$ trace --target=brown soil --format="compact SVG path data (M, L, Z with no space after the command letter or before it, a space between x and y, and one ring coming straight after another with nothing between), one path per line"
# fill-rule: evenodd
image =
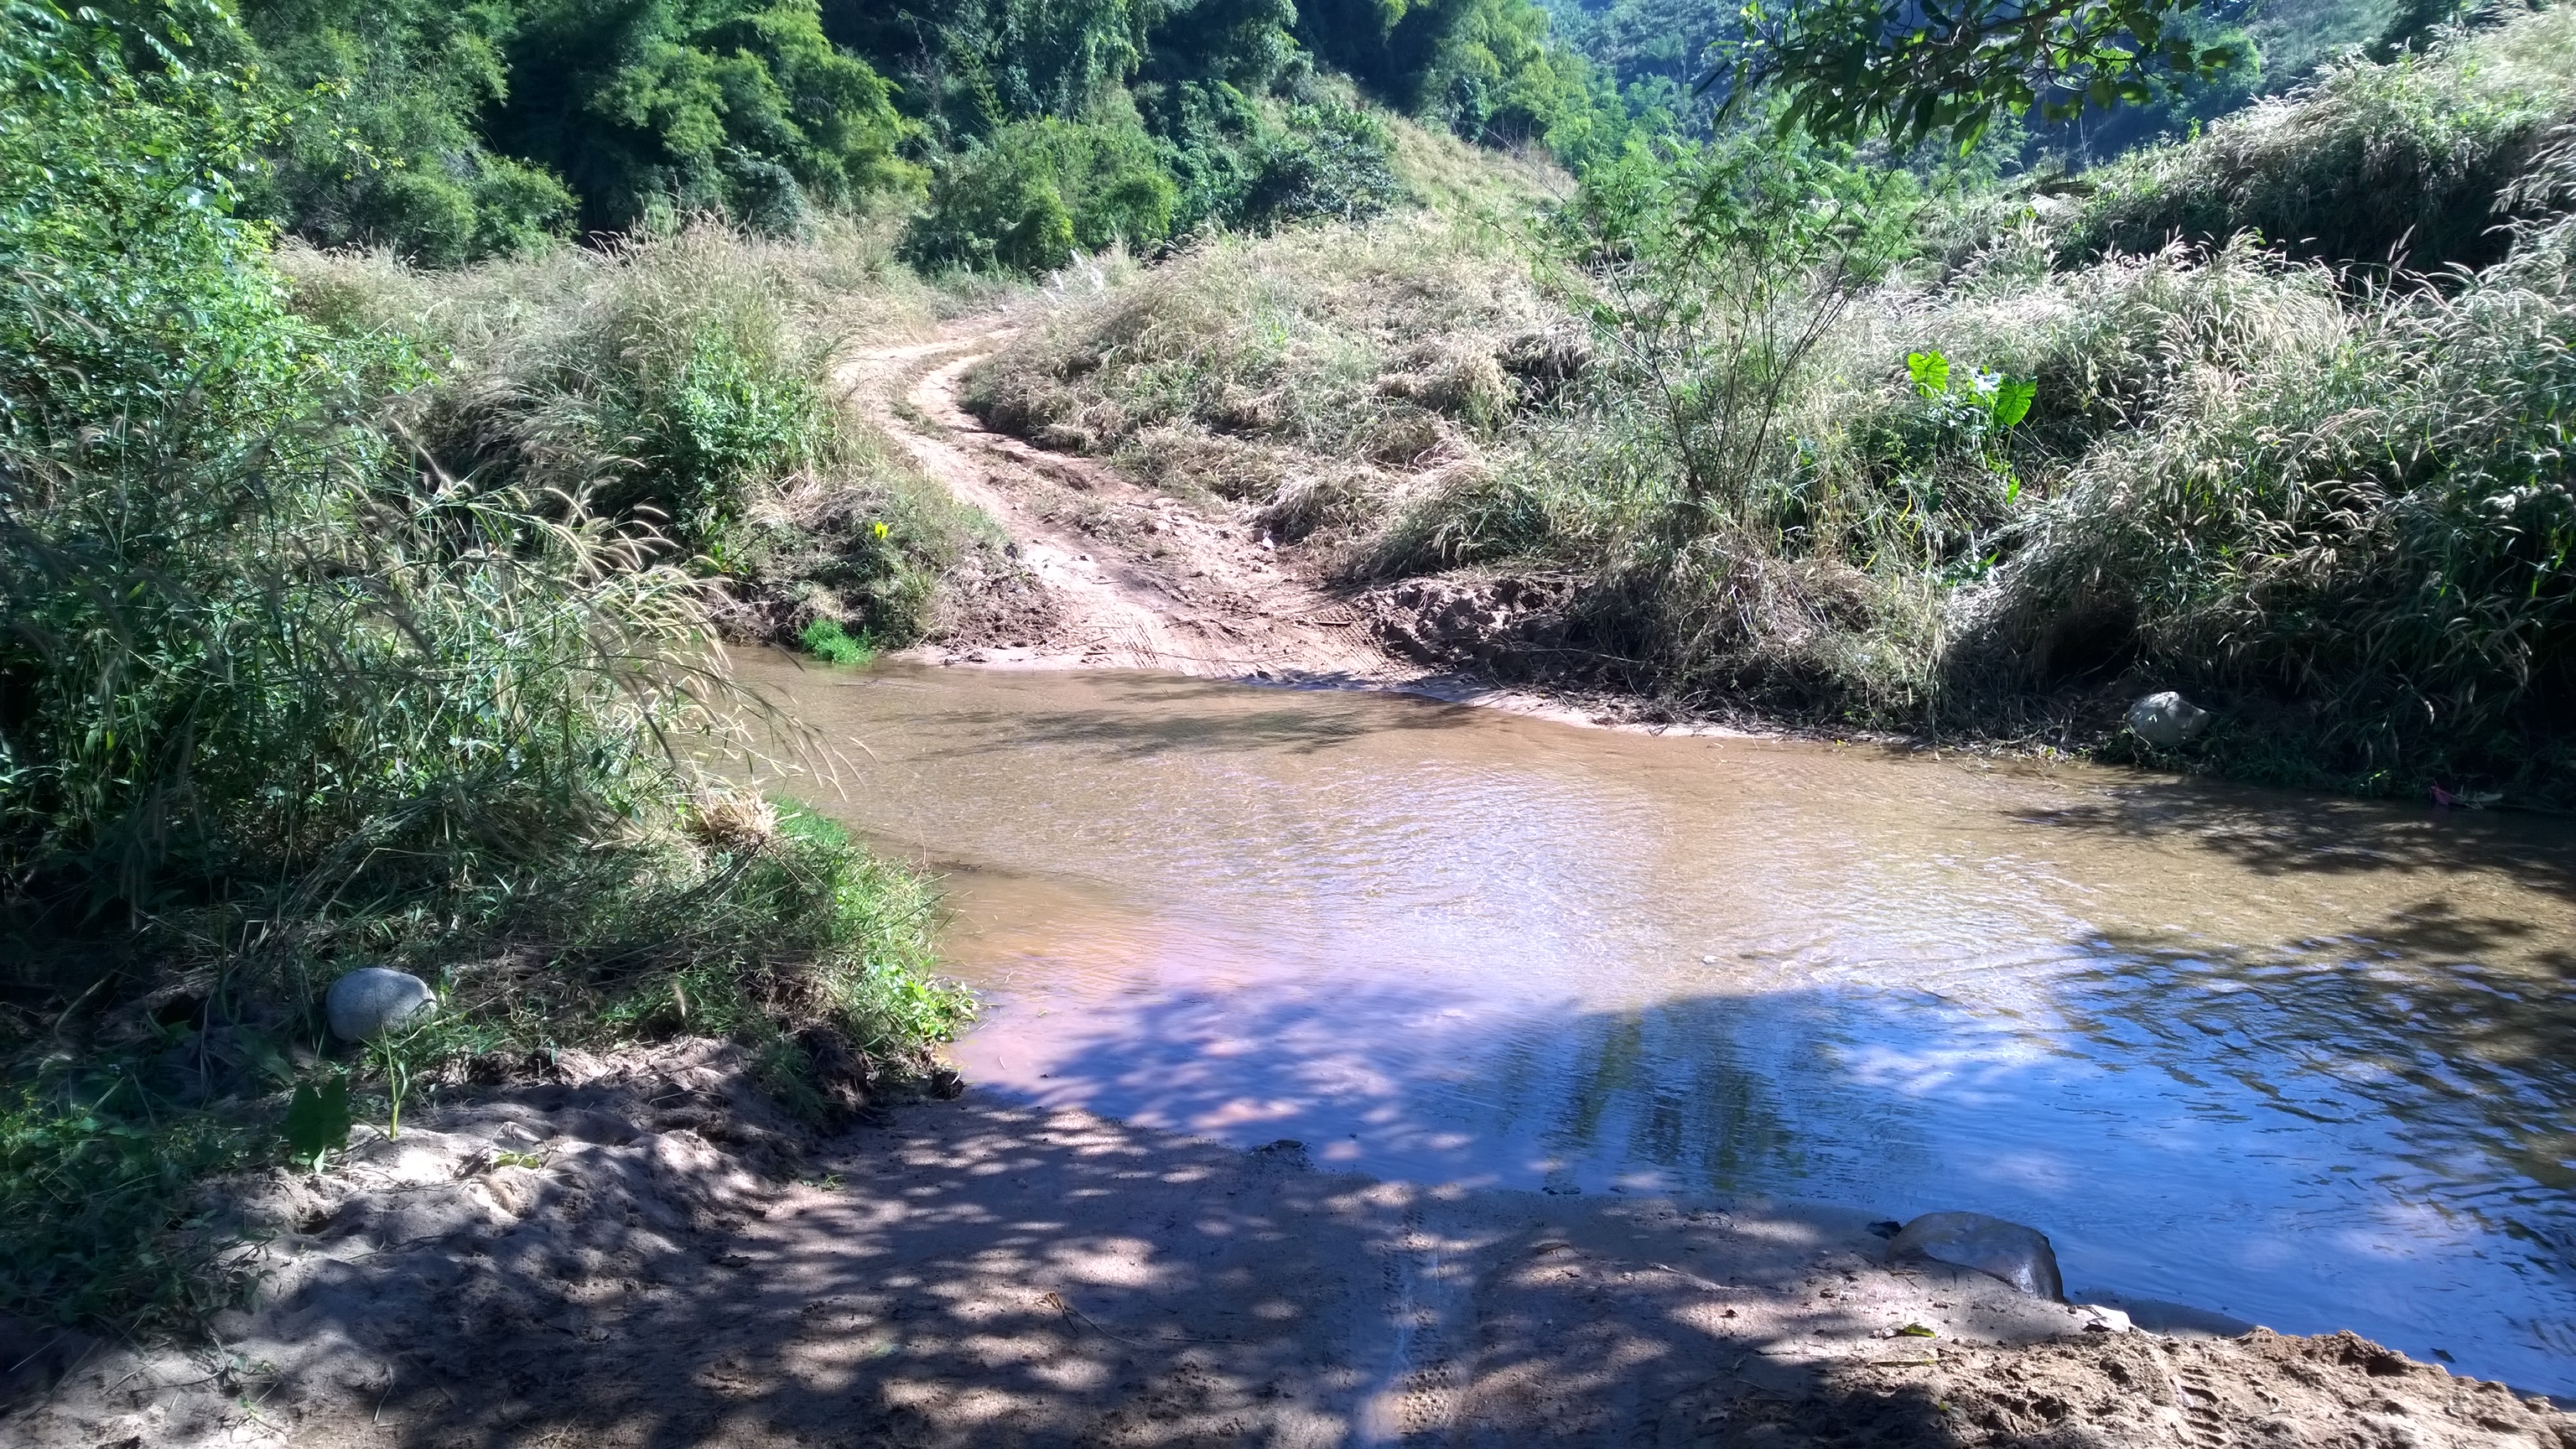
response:
M1054 595L1055 610L1024 637L979 647L932 649L928 656L950 662L1040 664L1145 669L1209 677L1326 681L1359 685L1408 683L1421 672L1393 664L1370 640L1352 611L1295 576L1241 519L1212 516L1173 497L1138 488L1103 465L1048 453L981 427L956 401L961 376L1009 333L989 321L932 342L861 353L840 374L853 402L906 444L929 474L1003 525L1019 551L1018 557Z
M799 1182L748 1171L793 1145L726 1047L687 1042L616 1062L566 1056L561 1080L505 1090L363 1147L324 1178L275 1173L246 1194L271 1289L261 1309L221 1315L222 1350L91 1351L55 1390L0 1417L0 1441L22 1446L399 1445L1641 1444L1646 1445L2576 1446L2576 1420L2350 1338L2162 1336L2124 1329L2115 1315L2043 1302L1976 1274L1929 1264L1891 1266L1859 1215L1768 1206L1431 1190L1312 1171L1298 1143L1246 1153L1088 1117L981 1098L899 1108L882 1124L809 1146Z
M1143 488L1097 460L1053 452L984 427L958 401L965 374L1012 334L1008 323L987 318L955 324L934 340L879 347L851 355L837 378L849 402L902 442L931 476L997 521L1048 595L1047 607L1009 613L1010 626L942 640L915 652L929 662L966 665L1143 669L1199 677L1402 691L1590 724L1650 723L1639 701L1596 692L1553 689L1548 695L1501 687L1488 676L1497 644L1510 646L1516 666L1545 651L1544 625L1510 589L1454 587L1429 597L1416 585L1347 593L1326 587L1299 550L1273 540L1255 507Z

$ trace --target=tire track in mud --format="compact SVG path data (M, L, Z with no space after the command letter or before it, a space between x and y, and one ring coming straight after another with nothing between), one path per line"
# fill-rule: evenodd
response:
M1132 483L1104 464L1049 452L984 428L958 402L965 374L1011 336L1015 329L989 320L935 340L874 349L851 355L838 373L851 405L900 442L930 476L1000 525L1059 609L1045 635L987 649L923 652L942 662L1143 669L1200 677L1373 688L1418 689L1452 698L1472 690L1435 690L1430 672L1387 656L1351 608L1301 576L1258 533L1246 508L1222 515Z
M1451 1340L1464 1317L1473 1314L1451 1268L1443 1266L1443 1240L1428 1229L1418 1205L1405 1210L1397 1234L1382 1246L1387 1319L1392 1335L1384 1369L1359 1399L1354 1443L1367 1447L1433 1442L1446 1437L1456 1418L1459 1373L1451 1354Z

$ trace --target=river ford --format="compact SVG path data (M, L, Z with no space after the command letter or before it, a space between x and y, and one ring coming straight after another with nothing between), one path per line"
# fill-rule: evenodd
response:
M1140 674L880 667L862 675L755 656L742 665L841 755L839 789L813 778L791 788L947 880L949 963L987 1002L957 1055L974 1080L1015 1094L1247 1146L1294 1137L1323 1165L1395 1178L1601 1194L1653 1192L1829 1201L1896 1217L1964 1207L2039 1225L2055 1239L2070 1288L2184 1301L2298 1333L2345 1328L2534 1391L2576 1394L2576 1116L2567 977L2576 970L2576 832L2556 821L2320 799L2092 769L2007 765L1834 743L1601 731L1393 694L1262 688Z

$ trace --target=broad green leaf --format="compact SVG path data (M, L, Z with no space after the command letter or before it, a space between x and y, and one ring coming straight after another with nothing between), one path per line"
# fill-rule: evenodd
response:
M1993 418L1998 425L2009 428L2017 424L2026 417L2035 399L2036 384L2034 379L2009 379L2001 384L1997 390L1993 407Z
M1907 364L1912 382L1920 394L1928 398L1948 390L1950 383L1950 364L1945 355L1937 351L1909 353Z
M346 1077L334 1076L318 1090L310 1081L298 1084L291 1099L284 1127L290 1153L299 1160L317 1160L325 1151L345 1148L351 1126Z

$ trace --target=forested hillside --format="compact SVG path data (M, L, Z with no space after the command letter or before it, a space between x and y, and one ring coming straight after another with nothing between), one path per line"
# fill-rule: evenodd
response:
M2143 102L2091 107L2064 122L2030 125L2023 139L2030 159L2052 154L2083 164L2106 160L2146 141L2175 136L2232 112L2259 96L2286 94L2339 54L2361 49L2380 61L2425 41L2435 27L2469 17L2476 8L2450 0L2218 0L2174 17L2198 44L2226 49L2233 58L2221 74L2199 78L2157 77ZM1545 0L1556 37L1592 61L1643 128L1706 134L1722 96L1704 84L1744 32L1738 8L1683 0Z
M237 24L212 9L196 22L200 52L255 70L294 119L250 205L318 244L380 246L425 263L448 265L588 233L669 227L689 215L713 215L773 236L799 235L823 211L928 206L909 251L922 267L1055 265L1074 247L1148 246L1204 226L1263 227L1303 217L1369 215L1391 204L1386 137L1363 103L1418 117L1474 140L1551 145L1567 156L1616 152L1627 118L1583 57L1549 40L1545 16L1526 0L1451 0L1416 6L1274 0L905 0L697 0L636 6L577 0L492 0L463 8L418 0L246 0Z

